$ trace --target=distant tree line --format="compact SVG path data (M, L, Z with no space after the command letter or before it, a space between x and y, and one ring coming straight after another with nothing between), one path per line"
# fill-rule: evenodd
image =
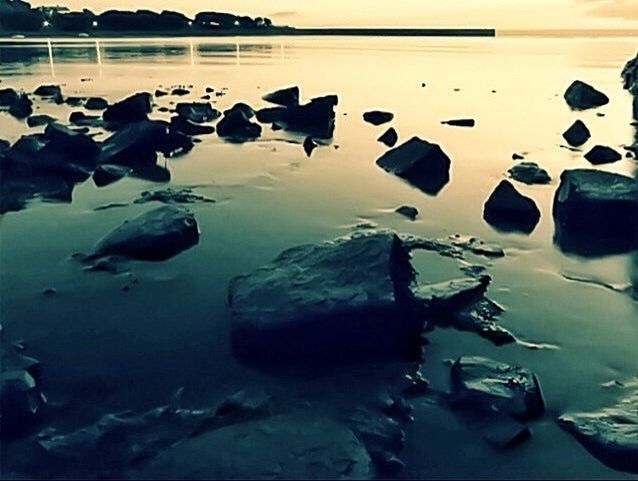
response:
M50 31L54 32L77 33L123 32L127 31L148 32L202 30L259 29L273 27L270 18L241 16L228 13L212 12L200 12L192 19L181 13L172 11L163 11L159 13L148 10L127 11L111 10L96 14L87 9L80 11L71 11L64 7L45 7L33 8L28 2L21 0L0 0L0 33L32 33Z

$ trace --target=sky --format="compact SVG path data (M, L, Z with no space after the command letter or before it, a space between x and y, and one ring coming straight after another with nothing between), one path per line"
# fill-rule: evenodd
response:
M416 27L441 26L483 26L504 29L591 29L638 28L638 0L177 0L135 0L135 8L145 8L153 10L171 9L178 10L190 15L203 10L225 11L253 16L269 16L276 24L296 26L412 26ZM77 10L85 8L98 12L111 8L133 9L131 0L31 0L33 6L58 4Z

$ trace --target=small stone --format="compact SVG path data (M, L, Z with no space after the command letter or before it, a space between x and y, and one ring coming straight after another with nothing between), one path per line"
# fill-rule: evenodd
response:
M406 205L402 205L395 210L395 212L408 218L414 221L418 215L418 211L415 207Z
M583 145L592 136L589 130L586 126L581 120L576 120L563 134L563 138L567 141L570 146L577 147Z
M306 138L303 143L303 147L305 152L308 157L310 157L312 153L317 146L316 142L310 137L306 137Z
M622 156L615 150L609 147L600 145L595 145L590 151L585 154L585 158L592 164L597 165L611 163L621 160Z

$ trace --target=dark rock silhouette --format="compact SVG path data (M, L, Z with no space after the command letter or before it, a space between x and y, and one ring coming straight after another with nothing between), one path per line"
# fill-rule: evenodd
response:
M101 128L106 127L106 123L104 121L100 116L88 115L81 111L75 111L70 114L69 119L70 123L78 126L95 127Z
M119 164L126 165L155 164L157 157L157 151L161 150L166 138L168 129L166 123L157 121L144 120L144 121L130 123L106 139L101 146L101 152L98 159L99 163Z
M306 137L306 138L303 143L304 152L305 152L308 157L310 157L312 153L317 146L316 142L310 137Z
M327 362L374 353L398 353L416 341L422 322L412 312L410 285L414 276L407 251L398 237L390 232L372 232L328 242L291 248L281 253L272 263L231 281L228 298L232 313L232 336L236 354L247 360L260 359L274 364L293 358L307 362Z
M535 375L526 369L491 360L487 358L475 356L458 358L451 369L451 377L452 397L454 404L465 405L475 410L482 410L486 413L491 414L497 412L512 416L517 419L524 420L536 418L542 415L545 408L539 382Z
M56 85L41 85L34 91L34 95L41 97L49 98L55 102L59 104L63 102L63 98L62 93L60 86Z
M574 147L578 147L582 145L587 142L591 136L590 132L586 125L580 120L576 120L563 134L563 138L566 140L569 145Z
M178 103L175 108L176 113L182 117L187 119L192 122L199 123L210 122L221 116L220 112L212 107L209 103L199 103L196 102L192 103Z
M46 114L39 114L37 115L32 115L27 118L27 125L30 127L35 127L47 125L53 123L57 121L54 117Z
M546 184L551 182L551 178L545 169L543 169L533 162L522 162L508 169L511 178L526 184Z
M623 84L624 88L628 90L635 95L638 95L638 53L634 58L629 60L624 67L621 73L623 80Z
M269 93L263 96L262 99L268 102L285 107L289 107L299 105L300 97L300 91L298 86L292 86Z
M283 122L285 117L286 107L269 107L261 109L256 112L256 117L259 122L264 123L268 123Z
M430 143L417 137L413 138L384 154L376 161L377 165L387 171L405 179L425 192L432 195L436 194L449 180L450 159L437 144Z
M109 106L108 102L104 99L100 97L90 97L85 103L84 107L89 110L105 110Z
M220 137L227 138L231 140L240 141L252 140L258 138L261 134L262 129L260 125L249 120L254 116L254 110L246 104L238 103L231 108L225 111L223 116L217 124L217 132Z
M394 147L398 140L398 135L396 131L392 126L387 131L382 134L377 140L382 143L389 147Z
M576 79L568 88L564 94L564 98L567 103L572 109L581 110L598 107L609 103L609 98L603 93L586 83Z
M533 200L520 194L510 182L506 180L502 180L490 196L484 206L483 218L490 224L500 230L514 230L526 233L531 233L540 219L540 212Z
M335 125L335 113L334 109L338 102L338 97L335 95L329 95L312 99L308 103L300 105L287 107L284 113L284 117L282 122L285 129L302 133L321 139L327 139L333 136Z
M443 124L446 125L464 127L474 127L475 125L475 121L476 120L467 118L468 119L454 119L440 122Z
M92 177L94 182L97 187L103 187L111 184L124 177L130 173L131 169L117 165L105 164L97 167L93 173Z
M167 205L146 212L135 218L125 222L98 241L92 254L86 258L86 262L111 255L147 261L161 261L166 260L197 244L199 240L199 230L193 214L181 207L171 205Z
M33 113L32 102L29 98L25 93L20 93L14 101L14 102L10 104L8 112L9 114L18 119L23 119L29 116Z
M106 122L123 123L142 121L147 119L147 115L152 111L152 97L150 93L142 92L133 95L113 104L106 108L103 114L103 118Z
M392 121L394 117L394 114L389 112L374 110L376 111L371 111L363 113L363 119L367 122L377 126Z
M409 218L411 220L415 220L418 215L418 211L415 207L406 205L404 205L399 207L394 211L405 217Z
M592 164L597 165L611 163L621 160L622 158L621 154L609 147L600 145L595 145L590 151L585 154L585 158Z
M590 412L565 414L558 419L559 425L569 432L591 453L601 461L612 468L638 474L638 442L636 435L638 428L638 412L635 408L638 404L638 381L634 380L620 386L617 400L609 405L598 410Z
M0 90L0 107L7 107L11 106L14 102L18 100L19 95L17 91L11 88L4 88Z
M179 132L186 135L193 136L211 134L215 132L215 128L213 126L201 125L195 123L187 118L180 115L176 115L178 116L173 116L170 120L170 130L173 131Z

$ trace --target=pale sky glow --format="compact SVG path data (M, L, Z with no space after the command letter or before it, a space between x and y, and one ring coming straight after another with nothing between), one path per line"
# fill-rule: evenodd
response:
M74 9L89 8L97 12L111 8L126 9L144 8L154 10L169 9L178 10L190 15L203 10L213 10L244 14L252 16L269 16L278 24L286 24L294 26L489 26L504 29L537 29L638 28L638 0L177 0L79 0L33 0L32 5L64 5Z

